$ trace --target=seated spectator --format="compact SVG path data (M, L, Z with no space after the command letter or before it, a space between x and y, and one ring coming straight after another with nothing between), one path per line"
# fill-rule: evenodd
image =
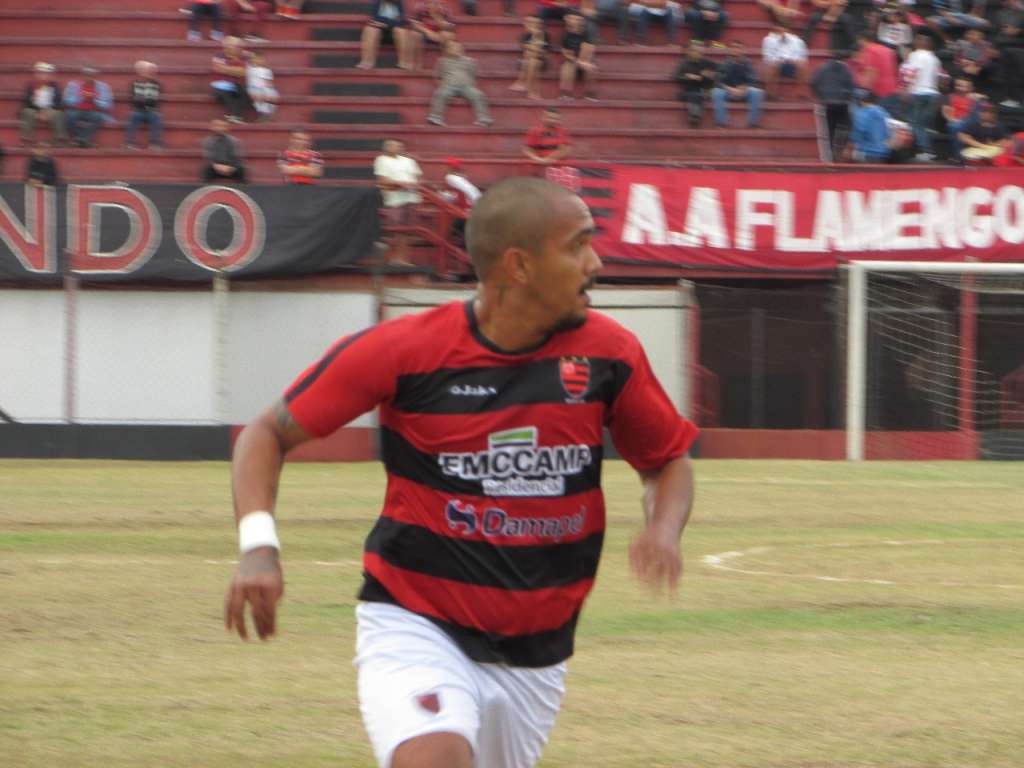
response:
M408 226L413 223L415 206L421 202L421 196L418 190L422 176L422 171L416 160L404 154L404 143L395 139L388 139L383 142L383 153L374 160L374 174L383 199L385 221L392 226ZM391 256L387 262L394 265L408 265L408 236L404 233L396 233L392 238Z
M220 27L220 0L192 0L191 7L189 29L187 33L187 40L194 42L201 40L200 22L202 18L209 19L211 24L210 39L215 40L220 40L224 37Z
M493 123L489 113L486 99L476 84L477 65L475 60L465 54L463 45L457 41L453 40L447 43L444 54L439 58L435 68L435 75L438 85L432 97L430 111L427 121L435 125L445 126L444 118L448 100L453 96L462 96L472 104L476 118L474 125L485 128Z
M959 72L972 78L978 87L986 79L987 69L995 54L995 50L985 37L984 30L974 28L965 31L962 38L952 45L954 56L954 68Z
M264 22L273 9L273 2L269 0L220 0L221 4L220 11L229 35L242 38L248 42L266 42L263 33Z
M509 86L510 90L524 92L532 99L540 99L539 85L540 75L546 68L547 60L551 45L549 37L538 16L532 15L525 18L523 31L520 36L521 56L519 64L519 75L515 83Z
M116 122L111 114L113 103L112 91L108 83L95 79L99 69L86 65L82 70L82 77L68 82L63 95L63 102L67 111L68 129L73 142L80 147L92 147L95 133L101 125Z
M409 20L409 28L407 33L408 47L408 57L413 69L420 69L423 65L423 49L425 41L432 43L442 50L445 44L455 36L455 26L448 6L445 0L419 0L415 6Z
M701 41L692 39L686 49L686 54L678 66L674 74L674 79L679 86L679 98L686 106L688 117L689 127L699 127L703 119L704 104L706 92L715 82L716 69L714 64L704 56L704 48Z
M728 102L743 101L748 103L748 111L747 128L760 128L760 115L765 91L758 86L759 82L756 76L753 65L747 55L745 45L740 41L731 41L728 58L718 67L715 86L711 91L716 127L728 127Z
M250 101L246 86L247 70L249 55L242 47L239 39L232 36L224 39L222 51L212 59L212 68L217 77L211 84L215 97L225 110L225 120L241 124L243 111L249 106Z
M878 105L874 93L868 92L863 97L861 106L853 112L853 125L850 137L852 147L851 156L854 161L868 163L884 163L888 161L891 151L889 144L891 133L888 113Z
M692 33L692 38L719 47L723 31L728 23L728 14L722 9L722 0L695 0L693 7L685 12L685 20L690 26Z
M569 154L571 147L571 139L568 132L561 126L560 112L555 108L549 107L543 110L541 125L530 128L526 135L522 151L531 163L537 166L548 166L557 164Z
M579 8L579 0L538 0L538 5L536 13L543 21L556 20L563 20L565 16L571 13L577 13Z
M954 34L966 29L986 29L991 25L984 16L985 0L972 0L972 6L970 12L965 12L965 0L931 0L932 7L937 13L926 18L926 23L941 37L947 40Z
M804 14L799 10L800 0L757 0L757 3L767 12L772 23L784 23L791 26Z
M998 51L998 59L996 69L996 77L999 87L999 96L1002 106L1013 109L1020 108L1024 98L1024 4L1019 0L1004 0L1003 6L996 15L996 32L994 41Z
M261 121L270 120L277 108L279 94L274 85L274 76L272 70L267 66L265 57L260 52L254 52L249 59L246 71L246 88L249 99L253 104Z
M207 183L220 180L231 180L244 183L247 179L243 161L240 142L230 134L230 123L224 119L214 119L211 124L211 134L203 142L204 157L206 162L202 170L202 179Z
M901 70L906 79L906 87L910 97L910 111L909 120L918 154L917 161L929 161L934 159L930 131L934 128L940 104L939 79L942 69L940 61L933 52L931 38L923 34L918 34L915 38L913 51L908 57Z
M878 102L891 114L890 103L899 91L899 65L895 51L879 42L865 29L857 36L854 53L849 62L849 68L854 77L858 97L869 90L875 95Z
M1008 146L1004 152L992 160L993 165L1001 167L1010 167L1019 168L1024 165L1024 131L1019 131L1012 135Z
M765 70L764 82L767 98L771 100L779 98L778 81L782 78L795 79L801 86L801 98L805 98L807 78L807 64L808 54L806 45L801 38L791 32L785 24L776 24L773 29L764 39L762 45L762 57Z
M361 58L356 68L371 69L375 67L380 43L393 43L396 50L399 68L411 69L412 65L409 50L409 33L403 0L374 0L371 10L370 19L363 29L361 37Z
M981 107L977 117L968 124L958 135L958 140L963 147L961 154L964 160L972 164L992 164L995 159L1007 152L1011 144L1011 137L1005 126L999 121L996 106L985 102Z
M950 143L952 160L960 161L962 146L958 135L963 131L977 118L984 100L981 94L974 91L972 82L968 78L962 77L957 77L954 82L954 88L953 92L943 97L944 103L941 112L946 122L946 128Z
M51 155L49 145L44 142L39 142L34 147L26 168L25 183L34 187L47 186L57 186L59 182L59 177L55 161Z
M678 29L684 17L680 4L671 0L633 0L628 7L629 14L633 21L635 33L635 41L640 44L646 44L649 19L661 19L665 24L668 43L674 44L678 35Z
M583 17L575 12L565 17L565 30L561 41L562 62L560 72L560 99L571 100L575 95L575 85L578 80L582 82L584 99L597 101L596 92L597 68L593 60L595 47L592 41L587 38Z
M894 51L901 62L909 55L913 38L913 30L907 19L905 11L898 9L887 9L878 28L877 37L878 42Z
M849 106L854 96L855 84L853 75L846 63L843 52L836 52L831 59L816 70L811 80L812 91L818 103L815 108L815 114L820 158L822 162L830 163L839 161L843 157L847 138L851 124Z
M294 131L290 136L288 148L283 152L277 162L278 168L284 177L287 183L307 185L315 184L323 175L323 160L321 154L312 148L312 142L309 134L303 131Z
M832 28L837 22L848 6L848 0L812 0L813 9L809 15L801 36L808 47L813 47L812 38L819 24L824 23L827 28Z
M161 90L160 82L156 79L157 67L153 62L139 61L135 65L136 79L132 82L130 95L131 113L126 128L125 140L127 148L136 149L136 135L140 125L146 125L150 135L149 148L162 149L162 122L160 110Z
M627 0L589 0L589 2L581 2L581 10L588 20L588 25L593 21L595 25L605 22L614 22L616 29L616 37L619 44L626 44L629 38L628 27L629 16ZM601 42L599 30L595 30L594 36L595 42ZM595 13L592 17L588 8L592 3Z
M53 75L55 68L51 63L39 62L33 66L33 78L26 86L20 114L21 136L22 145L31 143L35 126L39 124L49 124L54 138L58 143L64 143L68 140L66 117L64 113L60 87Z
M292 20L300 19L305 0L276 0L277 15L282 18Z

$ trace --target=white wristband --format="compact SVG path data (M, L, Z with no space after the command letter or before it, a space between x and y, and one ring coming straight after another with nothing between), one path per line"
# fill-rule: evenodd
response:
M272 547L280 551L281 547L276 531L274 518L268 511L254 511L243 516L238 525L240 548L240 553L244 554L259 547Z

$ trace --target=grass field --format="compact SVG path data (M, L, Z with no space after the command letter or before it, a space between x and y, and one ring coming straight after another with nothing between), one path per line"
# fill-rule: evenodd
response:
M564 708L541 765L604 768L1020 768L1024 763L1024 470L1018 463L846 463L697 461L698 503L685 540L684 588L674 602L645 595L627 575L625 549L639 519L639 483L619 461L606 463L609 533L597 588L583 615ZM289 465L278 508L287 588L275 641L243 644L222 628L221 603L236 548L225 464L0 461L0 765L14 768L179 766L300 768L372 765L357 709L351 657L361 542L376 515L384 486L378 465Z

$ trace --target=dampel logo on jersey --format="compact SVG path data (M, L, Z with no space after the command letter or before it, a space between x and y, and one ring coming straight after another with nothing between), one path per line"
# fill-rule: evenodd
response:
M446 504L445 515L449 528L468 536L478 531L488 537L518 537L545 538L558 541L566 536L580 534L584 529L586 518L586 507L582 506L576 514L556 517L524 518L513 517L501 508L491 506L479 512L474 505L452 499Z
M480 482L485 496L564 496L566 476L579 474L594 461L589 445L538 446L538 428L530 426L493 433L488 436L488 447L486 451L459 453L441 453L437 458L443 474L466 480Z

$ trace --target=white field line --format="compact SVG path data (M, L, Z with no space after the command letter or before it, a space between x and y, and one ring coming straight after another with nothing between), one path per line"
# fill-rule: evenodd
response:
M748 555L758 555L777 549L773 546L758 546L744 550L723 552L704 556L701 561L709 567L717 570L746 575L806 579L837 583L858 583L891 586L914 585L920 582L890 580L886 579L838 577L821 574L794 573L778 570L758 570L739 567L733 564ZM981 539L946 540L929 539L925 540L887 540L875 543L863 542L834 543L823 545L809 545L838 548L885 546L943 545L968 542L989 541ZM991 588L1006 590L1024 589L1024 584L1008 584L973 582L942 581L933 583L938 586L955 587Z

